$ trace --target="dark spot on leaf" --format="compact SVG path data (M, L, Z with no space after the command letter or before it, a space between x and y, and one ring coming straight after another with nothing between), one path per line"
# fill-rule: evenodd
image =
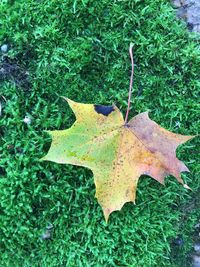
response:
M107 116L112 112L115 110L113 106L96 105L94 105L94 108L96 112L105 116Z
M129 191L129 189L127 189L125 194L126 196L127 197L128 197Z

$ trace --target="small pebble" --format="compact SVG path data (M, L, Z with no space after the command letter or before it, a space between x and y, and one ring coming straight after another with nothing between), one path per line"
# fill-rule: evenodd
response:
M197 228L200 228L200 223L198 223L193 227Z
M31 125L31 118L29 116L25 116L25 119L24 117L23 122L29 125L30 123Z
M50 231L51 230L53 229L53 225L51 224L47 224L49 225L45 228Z
M54 224L49 223L46 228L46 231L41 235L41 239L44 240L50 239L51 237L52 231L54 226L52 225Z
M47 231L41 235L41 239L44 240L50 239L51 237L51 233L48 231Z
M196 243L194 246L195 253L196 252L199 256L200 252L200 243Z
M1 52L3 53L7 53L8 51L8 45L7 44L3 44L1 47Z
M179 121L176 121L175 123L175 127L180 128L181 124Z
M184 240L181 238L177 238L174 240L174 244L176 244L178 246L183 246L184 244Z

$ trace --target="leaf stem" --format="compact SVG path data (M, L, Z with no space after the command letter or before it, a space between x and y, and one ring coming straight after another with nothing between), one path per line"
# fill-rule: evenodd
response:
M129 112L130 110L131 101L132 89L133 82L134 66L133 54L132 51L133 45L131 42L129 49L129 53L130 55L132 68L131 71L130 84L129 89L128 102L127 106L128 105L125 118L125 125L127 124Z

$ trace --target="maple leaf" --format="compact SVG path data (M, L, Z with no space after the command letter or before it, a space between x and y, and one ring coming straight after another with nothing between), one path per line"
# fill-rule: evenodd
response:
M170 174L176 177L179 182L183 184L181 177L181 172L190 170L176 157L176 147L194 137L192 136L185 136L173 133L162 128L148 117L148 112L141 113L134 117L126 124L121 113L116 106L107 106L77 103L66 98L76 117L75 123L68 130L51 131L47 132L52 136L52 143L48 153L42 160L46 160L64 164L71 164L80 166L84 166L92 170L96 187L96 197L103 210L106 221L113 211L120 210L125 203L130 201L135 202L136 189L139 177L144 174L150 176L163 184L164 182L164 177Z

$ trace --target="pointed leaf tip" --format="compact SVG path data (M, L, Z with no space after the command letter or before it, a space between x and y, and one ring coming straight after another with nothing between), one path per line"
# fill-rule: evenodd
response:
M106 209L103 209L104 217L107 225L109 217L112 212L109 208L104 208Z
M182 186L186 189L188 189L192 191L192 189L186 184L185 184Z

